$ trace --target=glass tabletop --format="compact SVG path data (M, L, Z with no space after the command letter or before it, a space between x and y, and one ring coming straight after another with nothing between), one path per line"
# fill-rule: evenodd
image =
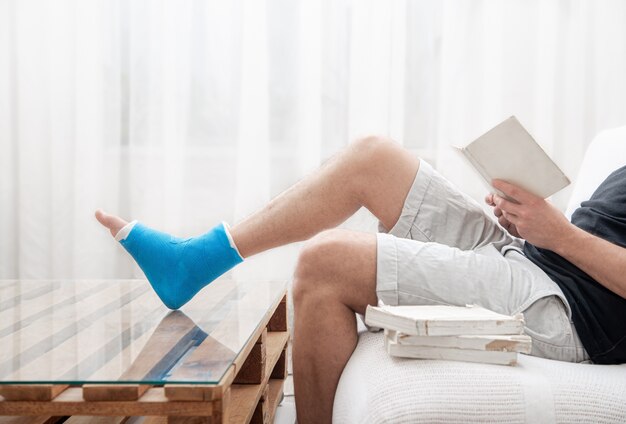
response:
M270 310L284 296L285 282L239 281L223 278L209 285L179 311L171 311L164 306L145 280L35 281L0 280L0 384L104 384L127 383L156 384L213 384L218 383Z

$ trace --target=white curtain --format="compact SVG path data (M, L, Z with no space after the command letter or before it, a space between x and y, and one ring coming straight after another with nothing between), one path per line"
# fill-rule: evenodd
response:
M92 218L97 206L182 236L197 234L223 219L234 224L299 179L359 134L387 134L430 162L479 200L485 190L451 152L449 144L464 144L514 113L571 177L575 177L585 146L600 129L626 124L626 1L486 0L482 1L284 0L0 0L0 278L119 278L139 275L123 252ZM295 252L284 250L282 256L258 257L240 271L245 276L281 278L290 274ZM364 214L348 225L371 228L372 218ZM564 207L567 191L554 200Z

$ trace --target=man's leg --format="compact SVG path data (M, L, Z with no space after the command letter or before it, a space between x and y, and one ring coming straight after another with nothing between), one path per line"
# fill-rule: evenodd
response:
M295 273L293 286L294 316L293 356L295 395L299 423L331 423L335 392L342 372L356 346L357 338L355 312L364 314L367 304L377 304L376 287L376 235L335 229L323 232L309 241L302 250Z
M307 240L324 229L334 228L356 212L362 205L369 210L388 228L392 227L400 215L404 201L419 168L419 160L397 144L379 137L367 137L354 142L315 172L274 199L265 207L232 228L231 233L242 256L247 257L271 248L297 241Z
M115 235L140 266L156 292L167 306L173 309L179 308L205 286L244 258L274 247L309 238L323 230L337 226L364 205L388 228L392 228L398 218L419 166L419 160L393 142L377 137L369 137L354 142L317 171L272 201L264 208L232 228L230 233L221 224L202 236L182 240L138 224L117 234L128 223L120 218L97 211L96 218Z
M392 227L400 215L404 201L419 167L419 160L397 144L380 137L367 137L355 141L316 171L274 199L265 207L231 228L230 232L239 251L244 258L281 245L308 239L323 230L335 227L352 215L362 206L368 209L388 228ZM98 211L96 216L100 223L107 227L114 236L127 222L119 217Z

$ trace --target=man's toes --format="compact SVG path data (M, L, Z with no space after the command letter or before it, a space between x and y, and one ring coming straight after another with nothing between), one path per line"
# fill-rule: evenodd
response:
M122 227L123 228L128 222L117 216L107 214L99 208L95 214L96 219L104 226L108 228L114 237L119 231Z

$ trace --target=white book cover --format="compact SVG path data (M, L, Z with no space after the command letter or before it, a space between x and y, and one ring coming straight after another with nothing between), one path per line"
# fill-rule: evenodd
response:
M384 305L375 307L370 305L366 308L365 323L370 326L401 332L409 335L426 336L473 335L506 335L523 334L524 326L523 314L511 316L501 314L473 305L468 305L464 307L440 305L413 306L394 306Z
M423 359L450 360L456 361L485 363L503 365L515 365L517 362L517 352L486 351L476 350L469 350L452 348L430 347L426 347L411 345L403 345L393 341L385 337L385 346L389 355L397 357Z
M570 184L570 180L545 152L515 117L514 115L507 119L478 138L465 147L455 147L477 171L490 189L504 195L491 186L491 180L500 179L520 187L542 198L548 197Z
M395 342L401 345L413 345L425 347L437 347L463 349L493 351L518 352L528 354L531 352L532 342L530 337L526 335L469 335L447 336L419 336L409 335L391 330L385 330L386 337L391 341Z

